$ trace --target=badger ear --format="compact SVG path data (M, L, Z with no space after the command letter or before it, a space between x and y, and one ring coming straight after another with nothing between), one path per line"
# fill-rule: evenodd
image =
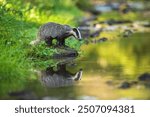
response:
M73 28L72 30L75 32L79 40L80 39L82 38L81 35L81 34L78 28Z

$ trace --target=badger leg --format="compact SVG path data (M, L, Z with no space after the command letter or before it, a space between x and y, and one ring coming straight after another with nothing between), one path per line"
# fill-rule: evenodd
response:
M47 45L48 46L52 46L52 39L49 37L45 39L45 41Z
M61 46L65 46L65 39L62 39L58 40L58 45Z

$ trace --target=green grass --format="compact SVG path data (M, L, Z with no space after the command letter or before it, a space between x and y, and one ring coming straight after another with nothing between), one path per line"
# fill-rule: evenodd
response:
M0 0L0 66L0 89L4 89L2 88L6 86L5 85L1 85L3 82L1 79L7 80L11 82L12 81L14 85L12 89L16 86L14 81L18 80L16 83L23 79L24 78L29 78L30 76L30 69L32 69L36 62L33 62L33 60L42 62L41 58L46 57L52 56L53 54L57 52L57 49L51 48L46 48L44 42L39 45L35 47L32 47L28 44L37 37L36 36L39 26L47 22L55 22L64 24L68 24L74 27L75 26L77 25L77 20L79 16L81 16L82 13L76 8L74 4L76 4L71 0L64 0L66 1L58 0L42 0L44 1L38 0ZM69 39L71 40L67 40L67 45L78 50L80 45L80 43L73 39ZM39 57L40 59L38 60L34 60ZM6 90L10 90L8 89L6 88Z

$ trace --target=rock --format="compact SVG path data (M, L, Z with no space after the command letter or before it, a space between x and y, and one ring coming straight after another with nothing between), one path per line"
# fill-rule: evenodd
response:
M85 30L79 29L81 33L82 37L82 38L86 38L90 37L90 30L89 29Z
M150 73L145 73L141 75L138 77L139 82L140 81L150 81Z
M122 89L127 89L131 87L131 84L130 83L125 81L126 82L120 83L122 84L118 87Z
M144 24L143 27L150 28L150 24Z
M127 4L129 3L123 2L119 5L119 9L120 13L126 14L127 13L131 10L129 5Z
M111 5L107 5L103 4L105 5L95 5L95 10L101 12L101 13L105 12L109 12L113 10L112 9Z
M90 34L90 37L95 37L99 36L99 35L102 30L100 29L94 32L95 33Z
M103 38L92 40L86 40L85 43L86 44L94 43L95 44L107 41L108 39L104 37Z
M133 81L132 80L131 85L137 85L138 83L138 81Z
M107 20L104 22L99 22L101 23L105 23L109 25L124 24L127 23L133 23L129 20L119 20L109 19L111 20Z
M100 15L101 13L101 11L96 9L90 9L89 12L94 16Z
M61 47L57 49L58 53L55 53L52 58L57 58L70 57L77 57L78 56L78 52L76 50L69 48L67 48Z
M82 36L82 38L96 37L100 35L99 34L102 30L101 25L97 24L92 24L94 25L86 26L82 26L78 28ZM92 32L94 33L91 33Z
M106 37L102 37L104 38L101 38L97 41L100 42L104 42L108 40Z
M79 22L79 26L89 26L90 22L95 21L93 20L97 20L97 16L92 16L88 18L84 18L80 21Z
M142 25L143 27L150 28L150 22L144 22Z
M128 29L129 30L126 29L123 33L123 37L128 37L132 35L133 33L133 31L132 31Z

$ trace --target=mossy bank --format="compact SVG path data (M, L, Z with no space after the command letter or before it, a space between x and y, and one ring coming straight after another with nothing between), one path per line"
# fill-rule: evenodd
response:
M0 56L0 79L7 79L11 82L12 81L8 79L16 79L31 78L33 77L29 75L32 68L36 65L34 61L35 61L35 58L41 59L40 63L41 62L43 57L51 56L55 53L58 53L58 50L53 48L54 47L49 48L45 47L45 43L41 43L41 44L35 47L30 46L29 43L36 38L36 34L38 30L39 26L47 22L55 22L63 24L67 24L73 27L77 25L77 21L79 17L83 14L82 13L77 7L76 9L75 2L77 1L67 0L64 1L60 0L21 0L18 1L14 0L0 0L0 51L1 55ZM76 40L72 39L72 41L67 40L67 45L68 45L72 48L79 49L80 43ZM12 85L14 89L16 84ZM0 84L2 84L2 80L0 80ZM3 85L0 85L0 87L2 86L3 88ZM5 84L6 87L8 85L6 84Z

